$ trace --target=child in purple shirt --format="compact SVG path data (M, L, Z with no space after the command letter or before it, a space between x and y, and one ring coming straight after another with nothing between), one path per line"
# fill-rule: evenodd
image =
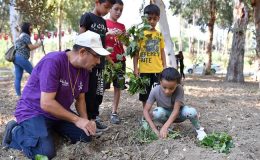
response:
M89 142L91 139L91 135L95 135L96 129L96 125L94 121L88 120L85 104L85 93L88 89L88 76L93 67L100 63L100 57L108 55L110 53L104 49L101 42L100 35L91 31L88 31L76 37L73 50L65 52L53 52L46 55L35 67L23 91L21 98L18 102L16 108L15 115L17 122L13 120L7 123L2 144L6 147L8 147L21 150L29 158L34 159L37 154L44 155L51 159L56 155L52 134L53 130L62 136L68 137L73 144L78 141ZM77 113L74 113L70 108L74 101L76 100L75 105Z

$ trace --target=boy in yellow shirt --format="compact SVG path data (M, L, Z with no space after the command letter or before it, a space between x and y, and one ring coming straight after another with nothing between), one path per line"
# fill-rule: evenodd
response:
M139 100L142 101L144 107L147 100L150 92L152 88L159 84L159 75L166 66L164 47L165 46L163 37L161 33L155 29L156 25L160 18L160 11L159 7L153 4L150 4L144 8L144 14L147 15L148 22L151 26L151 30L145 30L144 33L144 37L139 43L139 50L137 54L135 55L133 60L134 66L134 74L137 76L144 77L148 77L150 80L150 84L151 85L146 88L147 93L145 94L139 94Z

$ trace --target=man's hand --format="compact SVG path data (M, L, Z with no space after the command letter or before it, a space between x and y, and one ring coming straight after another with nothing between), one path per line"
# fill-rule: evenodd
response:
M89 136L91 135L95 135L96 131L96 123L94 121L90 121L90 120L79 117L79 118L75 123L76 126L81 129Z
M121 35L123 33L120 29L114 28L113 29L109 29L107 33L105 34L108 35L114 35L112 36Z

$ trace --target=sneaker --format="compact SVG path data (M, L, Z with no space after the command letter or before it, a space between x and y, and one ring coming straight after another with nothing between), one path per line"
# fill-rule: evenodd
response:
M106 125L102 123L100 119L96 119L95 121L96 125L96 133L99 132L103 132L108 130L108 126L106 126Z
M103 132L97 129L96 128L96 132L94 136L97 137L101 136L103 133Z
M117 113L112 113L110 119L111 123L114 124L119 124L121 121Z
M2 144L3 147L8 147L12 140L12 131L15 126L17 126L17 122L14 120L10 120L12 121L9 121L6 125L3 137Z
M197 139L198 137L199 141L202 141L207 135L204 130L205 129L201 127L199 130L196 130L197 134Z

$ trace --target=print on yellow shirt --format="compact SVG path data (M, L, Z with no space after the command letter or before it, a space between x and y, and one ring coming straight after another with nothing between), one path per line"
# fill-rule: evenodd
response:
M164 49L165 44L164 43L163 37L161 33L157 31L144 31L144 37L139 43L139 49L140 47L139 54L139 72L142 73L160 73L163 69L162 59L161 54L161 49Z

